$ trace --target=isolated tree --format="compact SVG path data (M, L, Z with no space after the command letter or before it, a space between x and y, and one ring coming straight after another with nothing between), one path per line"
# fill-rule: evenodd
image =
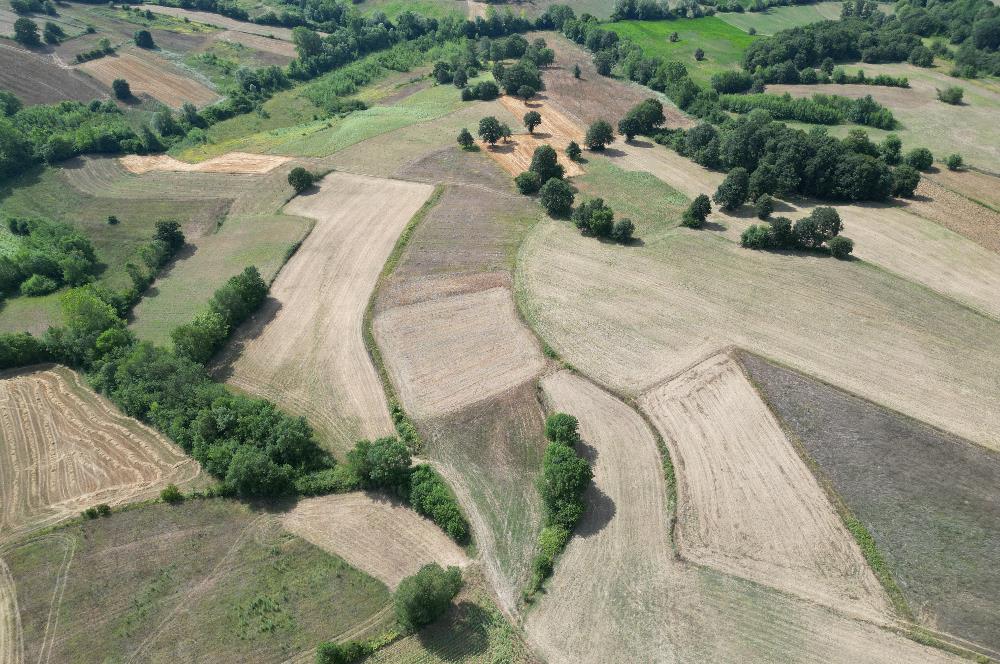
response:
M596 237L609 237L613 228L614 215L612 210L607 206L602 198L595 198L583 202L573 211L572 218L574 223L583 233L592 235Z
M505 123L501 123L500 126L501 137L505 144L512 136L512 131L510 127Z
M682 225L692 228L698 228L703 225L707 217L711 212L711 203L709 197L705 194L699 194L692 202L685 211L682 216Z
M694 57L696 61L701 61L705 58L705 54L703 50L701 48L697 48L694 53Z
M581 68L580 68L579 64L574 64L573 71L573 75L575 79L580 79L582 74Z
M65 33L59 25L50 21L46 21L43 32L45 42L51 45L56 45L60 43L65 36Z
M610 124L603 120L598 120L590 125L585 136L585 144L588 149L595 151L603 151L607 145L614 141L614 135L613 130Z
M733 210L744 204L749 194L749 175L746 169L741 167L736 167L730 171L713 196L713 200L724 209Z
M468 76L465 70L459 68L454 74L452 80L453 85L459 89L463 88L467 85L468 81Z
M933 164L933 155L929 149L921 147L912 149L906 154L905 161L906 164L920 171L926 171L930 169Z
M537 173L529 170L522 173L515 177L514 181L520 193L524 195L530 195L538 192L542 185L541 179Z
M31 20L23 17L17 19L14 23L14 39L21 44L30 47L41 45L37 23Z
M113 91L117 99L124 101L130 99L132 95L128 82L124 79L115 79L112 84Z
M579 161L582 156L582 151L579 145L575 141L571 141L568 145L566 149L566 153L569 159L575 162Z
M529 133L533 133L534 128L541 124L542 118L540 114L536 111L528 111L523 117L523 124L528 129Z
M406 631L414 631L432 623L447 611L451 601L461 588L462 580L460 569L453 566L446 570L436 563L430 563L421 568L417 573L404 579L399 585L394 595L395 615L400 626Z
M669 35L669 40L671 43L675 43L679 41L679 36L678 32L674 31Z
M171 220L156 221L154 238L165 243L172 253L176 251L185 244L186 239L178 222Z
M543 185L540 190L540 201L542 205L549 214L553 216L566 216L571 210L574 198L573 189L568 183L561 179L557 178L552 178Z
M479 137L492 147L503 137L503 129L499 120L493 116L488 116L481 119L479 123L478 132Z
M538 174L542 185L553 178L562 178L564 174L563 166L558 163L557 154L554 148L546 144L536 148L533 154L529 170Z
M949 170L954 171L960 170L964 164L964 160L960 154L955 153L949 155L946 159L946 165Z
M154 41L151 33L147 30L139 30L134 33L134 39L136 46L146 49L151 49L155 47Z
M288 182L293 188L296 194L301 193L313 185L315 181L315 175L303 167L295 167L288 173Z
M849 238L842 236L838 236L831 239L827 242L828 249L833 257L840 259L845 259L853 252L853 241Z
M636 135L640 133L642 128L638 119L633 116L627 115L618 122L618 132L625 136L627 142L632 140Z
M755 202L757 217L762 220L768 219L774 210L774 199L769 194L765 193L759 196Z
M474 146L474 139L473 137L467 128L463 128L460 132L457 138L457 142L463 149L468 150Z

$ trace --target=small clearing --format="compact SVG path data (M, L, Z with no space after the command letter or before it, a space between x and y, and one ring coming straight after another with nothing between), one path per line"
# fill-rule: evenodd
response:
M184 102L190 102L200 107L218 100L219 95L201 82L184 75L165 59L153 53L124 51L81 64L77 67L86 72L105 85L110 87L115 78L128 80L133 96L147 95L173 108L179 108Z
M283 211L317 220L316 226L271 286L270 296L260 312L238 332L231 347L230 385L273 400L292 412L306 416L331 448L344 452L359 437L375 437L393 433L385 396L362 339L362 325L365 309L380 272L402 230L432 192L431 185L367 177L338 172L325 177L316 190L295 197Z
M264 174L291 160L291 158L277 155L264 155L240 152L232 152L198 163L187 163L166 155L128 155L120 158L121 165L130 173L141 174L152 172L194 172L248 174Z
M486 147L486 152L493 158L509 173L515 176L529 169L535 149L543 145L551 145L559 156L559 163L564 167L566 176L572 177L584 173L579 164L566 157L565 150L571 141L576 141L579 145L583 144L584 134L576 125L544 101L544 95L539 95L527 104L508 95L499 98L501 104L516 117L520 117L530 109L539 112L542 117L542 123L533 134L525 133L514 134L507 142L502 142L492 147Z
M677 378L643 396L641 402L669 446L678 477L678 547L687 559L878 622L888 615L889 605L881 586L827 498L737 364L725 353L708 359Z
M432 522L406 507L387 498L360 493L332 495L302 500L289 512L282 516L282 524L288 530L317 546L342 558L355 567L377 578L394 590L405 577L415 574L424 565L435 562L443 567L452 566L466 567L470 561L461 548Z
M375 322L376 337L384 350L388 369L402 399L414 416L422 417L446 414L510 389L535 375L545 364L535 340L519 319L508 288L496 287L484 291L441 298L394 308L378 317Z
M115 505L151 497L168 483L184 484L199 476L199 466L163 436L117 411L113 405L89 389L75 373L63 367L51 367L0 373L0 448L5 461L0 467L0 534L4 539L79 513L81 509L100 503Z

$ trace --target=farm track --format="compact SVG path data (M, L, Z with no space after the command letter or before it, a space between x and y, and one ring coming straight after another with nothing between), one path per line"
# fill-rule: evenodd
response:
M388 436L394 431L382 387L365 347L361 330L365 309L380 272L402 230L432 191L429 185L334 173L319 183L319 190L296 198L284 208L284 212L318 220L315 227L276 278L264 308L236 334L220 370L234 387L271 399L295 413L306 416L331 448L343 453L360 437Z
M877 623L886 623L890 610L887 598L864 558L808 468L801 461L779 425L731 357L724 353L706 360L679 377L645 394L640 401L667 443L678 475L678 547L685 558L834 608Z
M200 467L158 433L118 412L110 403L92 392L68 369L57 367L0 374L0 442L6 462L2 468L0 525L5 539L63 519L85 507L100 502L119 504L150 496L168 483L184 484L198 477Z
M443 567L454 566L464 567L470 562L462 550L437 525L408 508L383 496L373 496L361 492L300 500L295 508L281 516L282 525L289 531L329 552L339 556L355 567L377 578L394 590L405 577L415 574L425 564L436 562Z

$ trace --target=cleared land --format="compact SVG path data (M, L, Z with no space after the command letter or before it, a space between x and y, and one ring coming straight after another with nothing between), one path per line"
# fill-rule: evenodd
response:
M60 66L53 58L4 44L0 44L0 88L12 92L26 104L52 103L68 99L83 101L108 98L111 90L97 81L72 69Z
M772 7L760 12L725 12L715 15L721 20L746 32L752 27L758 35L772 35L779 31L809 24L825 20L839 20L843 3L838 2L818 2L814 4L795 6L780 6Z
M183 162L166 155L128 155L120 158L122 166L131 173L140 174L151 172L194 172L252 174L264 174L289 161L292 158L273 155L261 155L238 152L235 152L194 164Z
M274 400L294 413L306 416L332 449L343 452L358 438L390 434L393 430L384 394L362 339L362 319L377 278L403 228L433 190L425 184L377 179L338 172L326 177L315 191L296 197L284 208L285 212L317 220L316 226L273 283L269 298L259 313L236 334L226 361L232 363L223 370L230 385Z
M1 551L14 579L24 639L25 661L75 662L138 661L156 663L198 660L209 651L213 661L236 664L249 661L276 664L347 632L369 637L391 627L390 593L382 583L349 566L343 560L283 530L274 516L255 513L242 504L223 500L193 500L180 506L154 505L113 514L110 518L79 522L41 537L10 543Z
M394 308L378 317L375 322L376 337L384 351L388 369L402 399L414 416L425 417L446 414L508 390L530 378L543 368L544 360L534 339L518 318L508 288L499 287L475 293L457 295Z
M282 516L282 524L286 529L321 548L339 556L358 569L377 578L394 590L405 577L415 574L425 564L436 562L444 567L452 565L463 567L470 563L463 550L432 522L418 515L412 510L385 497L359 493L326 496L299 501L293 509Z
M133 96L147 95L171 107L178 108L185 102L190 102L198 106L204 106L219 99L219 95L204 84L179 72L165 59L152 53L124 51L82 64L77 67L109 87L114 80L119 78L128 80Z
M195 479L200 473L199 466L165 438L144 425L119 413L112 405L85 386L78 375L62 366L0 373L0 445L4 462L0 468L0 534L4 539L78 514L81 509L102 503L115 505L151 497L169 482L182 485Z
M529 639L552 664L631 662L867 662L913 661L928 662L957 661L948 655L918 645L866 623L852 621L828 609L675 559L671 548L668 497L653 433L636 412L589 382L565 371L545 378L541 385L552 407L576 414L580 420L585 452L591 457L595 470L594 486L587 492L588 510L537 604L526 616Z
M682 555L699 563L881 623L889 614L888 600L861 552L806 465L799 458L777 422L743 374L738 364L725 353L705 361L668 383L645 394L640 401L669 446L678 477L678 520L677 541Z
M936 294L862 262L842 262L819 256L756 252L742 249L722 237L679 229L643 246L615 247L580 236L566 224L548 221L538 225L522 247L518 278L526 315L547 342L575 367L627 393L638 394L731 344L750 348L871 399L995 449L998 445L994 433L1000 422L1000 324Z
M559 162L564 168L566 175L570 177L582 174L583 170L577 162L572 161L566 157L565 150L571 141L576 141L579 145L583 143L584 134L579 128L551 106L545 105L544 94L539 94L532 102L525 103L505 95L500 98L500 103L514 115L523 114L529 109L538 112L542 115L542 123L533 134L523 132L515 134L506 142L499 143L492 147L485 146L486 153L493 158L509 173L515 176L528 170L535 150L542 145L549 145L555 149L559 156Z
M753 355L741 354L741 360L759 389L817 466L821 477L870 531L909 605L922 624L992 649L994 657L1000 649L1000 627L995 619L1000 609L1000 579L995 571L1000 563L1000 456Z

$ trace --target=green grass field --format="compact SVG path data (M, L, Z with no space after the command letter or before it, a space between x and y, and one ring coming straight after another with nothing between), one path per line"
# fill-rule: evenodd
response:
M669 21L624 21L611 23L606 26L624 37L628 37L642 48L647 57L657 56L682 62L687 66L693 80L706 84L713 73L738 68L743 51L755 38L716 17L705 17L696 19L680 19ZM695 61L694 54L699 47L705 52L705 58L702 62ZM676 31L680 38L677 42L669 42L669 35Z
M815 4L778 7L773 7L763 12L721 13L715 15L721 20L745 32L751 28L755 28L757 35L773 35L778 31L826 20L835 20L839 19L842 2L820 2Z
M450 13L458 13L464 16L467 12L466 2L460 0L365 0L355 4L356 8L367 14L377 11L384 12L390 19L394 19L402 12L408 10L430 17L440 18Z

